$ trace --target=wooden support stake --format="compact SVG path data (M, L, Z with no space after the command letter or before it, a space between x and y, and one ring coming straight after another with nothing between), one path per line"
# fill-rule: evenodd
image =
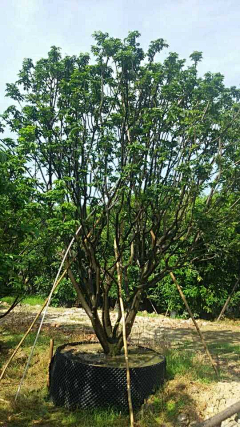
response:
M189 306L185 296L173 273L171 272L170 271L170 275L178 290L181 297L190 316L195 326L202 343L204 347L206 353L214 370L216 374L217 375L218 375L218 371L216 366L209 351L206 343L203 336L202 332L201 332L197 323Z
M49 363L50 365L53 356L54 344L54 339L50 339L49 354Z
M232 289L232 290L223 307L217 319L217 321L221 321L220 320L224 313L227 307L228 306L233 294L239 283L239 281L240 279L238 279L233 288Z
M214 427L221 426L221 423L228 418L237 413L240 411L240 401L237 402L219 413L212 417L200 423L197 423L193 425L196 427Z
M49 368L50 366L53 355L54 345L54 340L52 339L50 339L49 352ZM50 385L50 377L49 375L50 373L48 368L48 376L47 385L48 389Z
M155 307L150 299L148 298L149 301L156 315L157 313L158 315L158 313Z

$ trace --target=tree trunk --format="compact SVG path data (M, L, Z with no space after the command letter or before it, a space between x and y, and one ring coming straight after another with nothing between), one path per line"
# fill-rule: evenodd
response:
M0 314L0 319L1 319L8 315L17 305L21 300L21 299L18 295L13 302L9 309L7 309L7 311L1 315Z
M95 333L103 349L104 353L110 356L115 356L121 353L124 344L123 333L120 322L122 317L118 318L114 326L112 325L110 315L110 307L108 301L108 287L105 288L103 297L102 320L101 322L98 311L96 307L94 307L91 301L87 302L80 284L76 280L70 266L68 269L68 275L77 293L79 301L89 318ZM132 328L140 303L142 290L139 288L134 296L130 307L127 313L125 321L126 327L126 337L128 338L131 332Z

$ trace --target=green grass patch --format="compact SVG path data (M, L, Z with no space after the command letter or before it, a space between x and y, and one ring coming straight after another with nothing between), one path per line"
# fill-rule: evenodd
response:
M187 350L181 349L170 349L166 351L167 369L167 378L172 379L178 375L183 376L187 375L194 380L203 381L201 382L209 383L213 381L217 381L217 377L213 370L212 366L206 362L201 352L198 353Z
M91 427L95 426L102 427L110 426L113 427L128 426L128 417L122 415L110 409L108 410L80 410L70 411L64 408L57 408L45 397L46 389L38 392L26 393L19 398L15 404L12 396L11 407L12 405L13 410L10 416L8 410L0 409L0 419L7 422L7 426L16 427L40 426L49 427L57 426L76 427Z
M240 345L238 344L233 344L226 342L218 342L214 343L211 343L209 346L210 351L213 353L221 354L225 354L229 353L230 355L234 354L236 355L240 355Z
M32 306L39 305L43 305L45 299L39 296L28 296L30 297L25 297L22 301L21 299L21 304L27 304ZM1 301L6 302L10 305L14 302L15 298L15 297L8 296L6 297L1 298Z
M1 342L4 343L4 348L7 349L14 349L20 341L22 338L24 334L22 333L13 333L9 331L4 331L1 335ZM30 349L32 346L34 342L36 336L36 332L30 332L23 343L21 347L23 349ZM49 337L44 334L40 333L37 344L38 348L42 349L46 348L49 344ZM58 339L57 342L59 345L63 343L63 340Z
M188 406L189 402L189 397L187 396L182 396L180 394L177 400L172 397L167 401L166 400L164 411L165 409L165 416L168 421L173 422L177 417L180 412L183 411L187 404Z
M22 303L24 304L33 305L31 306L40 305L44 305L42 304L46 301L45 300L43 297L37 296L30 296L32 297L27 297L23 299Z
M145 311L139 311L137 314L137 316L142 317L157 318L159 318L159 314L155 313L156 312L149 313Z
M8 303L10 305L14 302L15 298L10 296L8 296L0 298L0 301Z

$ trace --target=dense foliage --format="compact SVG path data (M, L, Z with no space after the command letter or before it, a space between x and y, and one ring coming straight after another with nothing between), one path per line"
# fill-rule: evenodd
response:
M122 348L121 309L115 324L110 323L109 309L111 300L119 299L121 288L125 299L127 334L129 334L142 299L147 295L163 309L179 305L178 295L168 278L169 271L174 270L180 278L186 293L190 298L196 312L213 312L220 294L223 299L238 274L237 255L239 251L239 141L240 91L234 87L225 88L222 74L207 73L204 77L198 77L197 66L202 57L201 52L193 52L189 66L175 53L170 53L162 63L155 59L167 45L162 38L151 43L146 53L138 42L139 32L131 32L123 41L99 32L94 35L96 44L92 48L94 63L87 54L62 58L59 48L52 47L47 57L34 64L31 59L25 59L16 84L7 84L7 95L16 102L2 114L2 128L8 128L16 137L2 139L2 155L12 154L11 162L23 162L24 167L15 166L11 187L4 188L2 203L8 202L4 209L10 226L17 224L15 244L7 245L12 231L2 231L1 257L6 260L14 254L21 265L20 271L12 264L2 272L2 279L11 289L14 272L18 277L32 277L33 287L44 288L56 271L57 260L62 255L78 225L82 227L67 262L69 279L64 283L68 288L70 279L80 302L90 318L96 333L106 353L116 353ZM21 255L22 244L26 245L32 235L36 250L29 255ZM101 319L98 312L99 307L103 307Z

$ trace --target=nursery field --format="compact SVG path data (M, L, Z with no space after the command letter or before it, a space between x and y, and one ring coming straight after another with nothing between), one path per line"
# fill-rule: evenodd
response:
M240 340L239 321L210 322L197 320L220 371L219 378L215 375L205 356L194 328L190 320L172 319L159 315L138 314L131 336L132 342L147 345L163 353L167 359L167 380L164 387L148 400L135 415L136 427L185 425L208 418L238 400L240 392L239 371ZM71 412L63 408L57 408L49 401L47 385L49 356L49 340L54 339L54 348L63 343L86 340L90 341L95 339L91 326L83 310L76 308L68 309L51 307L48 312L28 373L17 401L14 400L17 388L21 379L26 361L35 337L36 327L29 335L8 369L0 387L0 425L12 427L29 426L66 426L73 427L81 425L85 427L100 426L129 426L129 420L126 415L113 410L76 411ZM13 312L0 321L0 362L2 367L23 335L40 306L23 305L15 308ZM0 313L7 309L3 304L0 308ZM238 423L236 418L232 423Z

